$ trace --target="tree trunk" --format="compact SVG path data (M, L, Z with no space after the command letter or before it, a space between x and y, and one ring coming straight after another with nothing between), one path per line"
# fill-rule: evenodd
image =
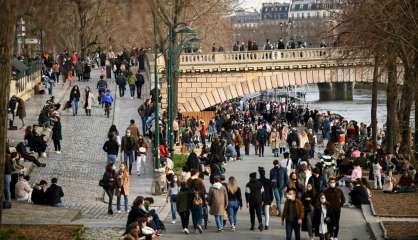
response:
M376 147L377 131L377 98L378 86L379 66L379 60L378 56L375 56L374 63L373 77L372 90L372 96L371 117L372 138L373 149L377 148Z
M397 137L397 110L398 90L397 83L396 58L389 60L387 65L388 77L387 90L386 88L387 96L387 113L386 134L385 138L386 148L386 152L393 153L396 142Z
M6 0L0 0L0 22L2 26L2 30L0 32L0 94L0 143L0 198L3 203L4 195L4 169L6 154L7 124L7 105L9 97L11 73L11 61L14 43L16 17L15 14L16 9L15 6L14 1ZM0 206L0 225L2 222L2 206Z
M414 142L414 157L415 155L414 161L417 161L418 159L418 106L417 108L418 104L418 51L415 51L415 67L414 74L415 82L414 86L415 92L415 123ZM418 45L418 38L417 40L417 47Z
M399 125L401 136L401 152L406 156L410 157L411 151L411 139L410 118L410 114L412 106L414 99L414 87L413 70L411 67L404 63L404 83L402 88L402 92L401 103L399 113Z

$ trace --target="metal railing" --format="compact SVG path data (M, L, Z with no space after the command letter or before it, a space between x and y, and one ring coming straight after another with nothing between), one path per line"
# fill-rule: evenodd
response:
M25 65L29 68L22 74L19 74L15 76L15 78L11 80L10 89L10 96L17 95L15 96L21 97L27 93L28 91L32 91L35 87L41 80L41 75L42 61L33 61Z

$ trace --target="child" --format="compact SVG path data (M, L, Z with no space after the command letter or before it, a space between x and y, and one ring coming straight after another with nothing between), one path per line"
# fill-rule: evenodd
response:
M380 164L377 159L376 159L372 165L374 178L374 188L377 189L382 189L382 176L381 174L382 168Z
M171 213L172 217L172 224L175 224L176 222L176 199L178 192L178 187L176 182L176 178L174 177L169 183L168 192L166 201L168 202L170 198Z

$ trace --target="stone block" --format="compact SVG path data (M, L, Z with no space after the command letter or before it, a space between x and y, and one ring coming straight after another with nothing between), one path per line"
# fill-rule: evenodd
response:
M209 83L204 82L206 83L201 83L201 87L206 88L210 88L213 86L211 85L213 84Z
M253 82L252 80L255 92L259 92L260 90L260 86L259 79L258 78L254 79L253 78Z
M202 83L198 82L195 83L194 84L193 82L192 87L197 88L201 88L202 87Z
M237 84L231 84L229 87L229 89L231 93L231 98L237 98L238 96L237 89L236 91L235 85Z
M294 86L296 85L295 74L293 71L288 71L289 80L289 84L290 86Z
M194 93L192 92L197 92L196 89L197 88L191 87L190 88L186 88L186 91L189 92Z
M263 76L262 76L258 77L259 82L258 80L260 87L260 91L265 91L266 89L266 84L265 77Z
M242 88L243 93L244 95L248 95L250 94L248 86L248 81L244 81L240 83Z
M245 94L244 95L243 91L241 83L242 82L235 84L235 87L237 91L237 95L240 97L244 96Z
M249 94L254 94L256 91L252 80L250 79L251 80L247 80L247 84L249 92Z
M181 92L181 94L179 94L181 97L188 98L192 97L192 93L188 92Z
M338 68L337 71L337 82L343 82L345 81L344 76L344 68Z
M272 85L272 81L273 75L270 76L266 77L265 76L266 88L266 89L270 90L273 89Z
M221 99L217 90L218 89L216 89L212 91L212 96L214 97L215 103L216 104L221 103Z
M183 82L185 83L181 83L181 87L184 88L188 88L192 87L192 84L187 82Z
M216 83L217 82L217 78L215 77L207 77L206 80L207 83Z
M201 93L194 92L192 93L191 94L192 99L193 98L197 97L201 95Z

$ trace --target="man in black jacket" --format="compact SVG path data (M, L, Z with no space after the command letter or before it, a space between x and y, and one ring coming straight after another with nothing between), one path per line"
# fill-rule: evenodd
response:
M269 226L270 216L270 207L273 200L273 195L272 184L271 180L265 177L265 171L264 167L259 167L258 169L260 177L258 180L262 185L264 190L263 194L262 192L262 196L263 206L262 211L265 217L265 230L268 230Z
M45 191L47 187L47 183L45 180L41 180L39 184L38 185L37 183L33 189L31 196L31 201L35 204L46 204L46 201L45 196L46 192Z
M45 194L45 198L46 204L61 208L64 207L63 202L62 204L61 198L65 196L61 187L57 185L57 178L52 178L50 187L46 190Z
M256 176L256 172L254 172L249 175L250 179L251 180L247 183L246 188L245 195L247 204L246 205L248 209L249 207L251 226L250 230L253 231L254 229L255 219L255 215L257 215L257 219L259 223L259 230L262 231L263 229L262 219L261 214L262 198L263 188L262 184L257 180Z

